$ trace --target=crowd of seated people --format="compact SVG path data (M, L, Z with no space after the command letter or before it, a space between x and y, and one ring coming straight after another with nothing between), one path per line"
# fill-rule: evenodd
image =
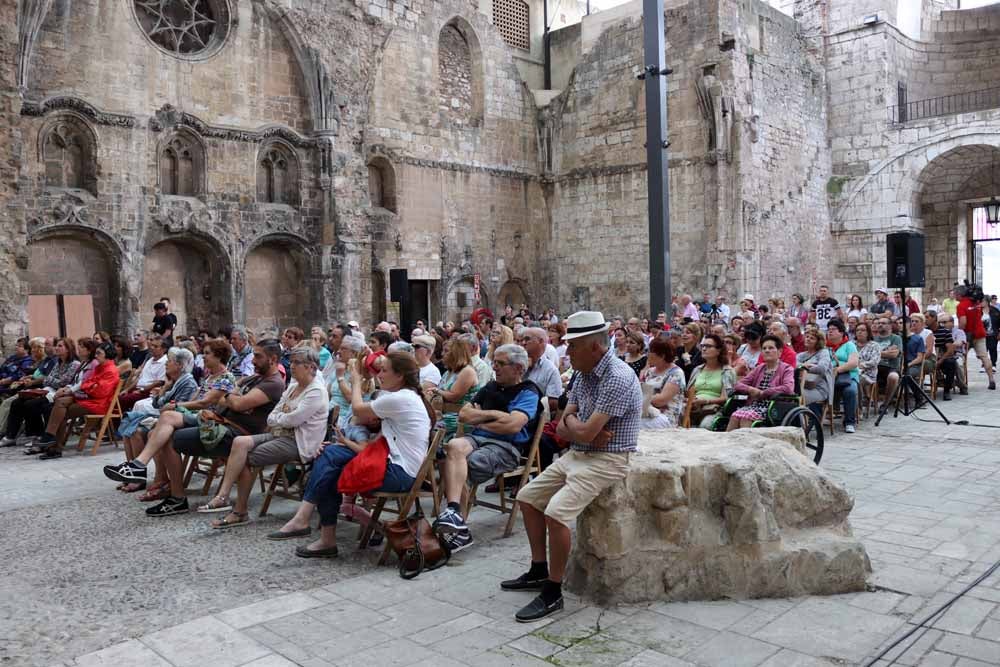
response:
M445 431L438 460L443 506L434 524L451 551L460 551L474 544L465 508L469 490L519 466L539 428L543 470L568 447L558 430L560 412L576 376L565 347L566 326L553 311L536 316L525 307L496 317L484 311L464 322L419 322L406 341L393 321L362 329L356 322L304 329L293 327L261 334L236 326L188 337L172 329L169 343L161 334L139 331L129 340L98 332L94 337L21 340L0 368L0 447L20 446L44 459L60 458L73 420L106 413L118 388L123 417L113 425L125 446L125 462L103 469L122 492L138 494L151 518L190 512L218 513L208 524L214 530L247 525L257 469L294 464L308 471L302 500L293 517L268 537L275 540L307 538L313 514L319 513L320 535L294 550L302 558L337 556L337 517L356 499L339 491L339 478L350 462L370 445L386 446L387 467L381 491L409 491L425 457L434 428ZM955 390L968 394L968 353L982 348L974 309L967 304L960 319L957 299L921 314L914 303L897 306L883 289L868 308L856 293L841 307L827 289L810 305L801 295L758 302L748 294L730 309L723 298L679 299L675 312L649 317L611 318L606 343L637 376L644 395L641 429L710 428L732 430L756 425L775 396L794 395L820 417L826 408L842 414L844 432L856 431L859 401L870 396L886 407L904 371L919 380L938 376L947 401ZM192 508L185 485L184 458L224 460L219 488ZM746 396L745 403L720 420L724 405L734 396ZM997 326L991 321L983 325L988 335Z

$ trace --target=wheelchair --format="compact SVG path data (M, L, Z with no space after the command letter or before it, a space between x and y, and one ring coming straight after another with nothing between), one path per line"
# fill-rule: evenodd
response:
M751 427L791 426L801 428L805 435L807 449L811 451L814 463L819 464L823 455L824 447L824 435L821 421L815 414L802 404L799 395L777 395L768 400L764 418L752 422ZM747 395L734 395L728 399L713 421L709 430L720 432L725 431L730 418L735 411L746 404L748 399Z

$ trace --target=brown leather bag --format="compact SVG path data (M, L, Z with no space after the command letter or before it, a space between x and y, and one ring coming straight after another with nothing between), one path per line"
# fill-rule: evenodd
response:
M415 513L405 519L383 522L383 528L390 547L399 557L399 574L404 579L413 579L425 570L430 571L445 565L450 558L450 553L442 543L423 514L418 501Z

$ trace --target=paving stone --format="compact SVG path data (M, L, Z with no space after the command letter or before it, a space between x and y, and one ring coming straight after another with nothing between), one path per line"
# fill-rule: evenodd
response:
M282 656L274 654L269 655L245 664L243 667L297 667L300 663L293 662Z
M121 665L140 664L152 667L171 667L171 663L165 660L150 648L139 641L133 639L77 658L73 664L77 667L120 667Z
M650 607L652 611L717 630L723 630L738 622L755 611L753 607L733 601L713 602L656 603Z
M218 614L215 617L233 628L240 629L324 605L321 601L305 593L294 593L287 595L273 598Z
M308 652L316 657L332 662L345 658L370 648L389 643L394 638L371 627L362 627L352 632L341 633L328 639L329 634L321 631L316 636L315 642L308 645Z
M422 645L429 645L490 623L492 619L484 615L473 612L425 629L408 636L408 638Z
M705 627L679 620L666 620L661 614L649 614L630 618L627 622L613 626L607 631L612 636L644 646L658 652L680 658L688 654L694 649L712 639L717 633Z
M564 646L570 646L575 643L625 620L626 617L615 612L594 607L587 607L571 614L562 614L552 623L534 633L535 635L554 643Z
M564 646L550 642L535 634L530 634L508 643L507 645L525 653L532 655L539 658L545 659L557 652L564 650Z
M646 649L634 657L620 665L620 667L695 667L694 664L662 653Z
M685 658L710 667L755 667L779 651L781 647L729 632L723 632L718 635L688 654Z
M388 619L374 626L378 630L392 636L400 637L410 635L425 629L467 614L468 610L457 606L429 598L423 597L396 604L382 609L380 613Z
M613 667L627 661L644 651L644 647L615 638L605 633L597 633L550 657L548 662L565 667Z
M900 627L902 621L896 617L877 614L830 599L810 598L754 634L754 638L818 657L833 656L859 661Z
M478 627L429 645L430 649L437 653L459 660L467 660L474 663L474 657L487 650L506 644L509 640L505 636L483 627Z
M921 658L921 660L917 663L918 667L952 667L958 659L954 656L936 651L932 651Z
M782 649L760 664L760 667L830 667L835 664L832 661L796 652L789 649Z
M933 627L949 631L969 635L973 634L976 630L995 608L995 604L967 597L963 597L957 601L942 615L933 622Z
M388 620L390 616L380 612L374 611L352 601L345 599L305 611L304 615L326 627L328 632L349 632L361 626L371 626ZM274 627L277 622L270 622L267 626ZM313 621L307 621L311 625Z
M552 663L540 659L508 646L501 646L477 655L475 667L551 667Z
M940 651L990 663L995 665L1000 663L1000 643L957 634L945 634L935 648Z
M420 661L439 657L436 654L421 646L404 638L399 638L378 646L362 650L335 662L338 667L358 667L358 665L377 665L381 667L404 667Z
M162 656L176 667L202 667L208 663L216 667L234 667L267 655L270 651L241 632L225 624L213 617L205 617L144 636L141 641Z
M897 565L892 565L887 567L875 570L872 575L870 582L879 587L888 589L891 591L926 597L930 597L945 586L949 581L948 577L918 570L914 568Z

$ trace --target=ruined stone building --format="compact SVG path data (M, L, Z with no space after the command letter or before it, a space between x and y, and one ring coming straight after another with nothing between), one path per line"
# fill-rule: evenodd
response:
M539 0L13 0L0 3L0 305L4 346L27 331L31 296L92 295L97 328L123 332L150 323L154 301L169 296L183 331L241 321L256 329L381 317L390 311L389 270L404 267L416 314L437 320L462 317L479 304L521 303L628 313L647 310L645 154L641 1L584 17L584 2L563 2L551 13L548 58ZM791 17L757 0L666 0L667 42L673 285L675 291L788 295L828 281L837 293L870 290L885 279L885 232L913 228L927 233L929 289L938 295L954 279L974 275L979 224L971 207L998 192L995 161L1000 133L1000 7L955 11L956 0L795 0ZM900 30L901 5L920 4L916 19Z

